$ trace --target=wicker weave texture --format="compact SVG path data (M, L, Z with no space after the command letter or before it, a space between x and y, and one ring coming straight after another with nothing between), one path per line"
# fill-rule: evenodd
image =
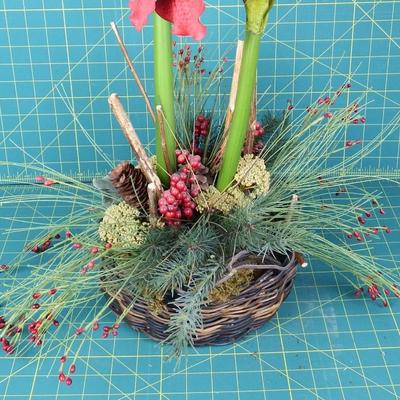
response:
M225 281L237 271L244 268L258 269L259 274L252 284L242 290L239 295L226 302L212 302L204 303L202 311L203 321L202 326L198 328L196 336L193 340L194 345L219 345L231 343L251 331L259 328L274 315L291 290L296 272L296 266L295 255L288 256L278 255L262 257L254 255L247 251L243 251L234 256L227 267L227 273L220 281ZM155 313L151 305L139 300L132 309L126 314L125 321L133 328L144 333L153 339L163 341L167 339L167 329L170 318L176 311L176 307L173 301L163 303L162 307ZM122 291L115 299L110 306L115 313L120 315L132 301L129 293Z

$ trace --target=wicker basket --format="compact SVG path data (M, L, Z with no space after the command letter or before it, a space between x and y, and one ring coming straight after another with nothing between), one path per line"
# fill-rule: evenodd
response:
M262 257L254 255L246 251L242 251L232 258L227 268L227 273L220 282L228 280L237 270L245 268L258 270L257 276L250 286L243 289L237 297L225 302L209 302L204 304L202 314L204 323L198 329L194 342L195 345L219 345L231 343L247 333L260 327L274 315L291 290L296 272L296 262L294 253L291 257L279 255ZM176 310L173 300L169 302L165 301L156 314L150 304L140 301L126 314L125 321L133 328L144 333L154 340L164 341L167 337L168 322ZM121 292L110 307L119 316L131 302L131 296L125 292Z

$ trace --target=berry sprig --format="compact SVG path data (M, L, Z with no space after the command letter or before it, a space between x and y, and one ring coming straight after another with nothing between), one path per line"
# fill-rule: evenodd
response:
M177 162L180 167L178 172L172 175L170 181L170 188L163 193L158 203L160 213L164 218L168 225L175 226L179 226L183 219L192 219L196 205L193 200L200 192L201 189L197 181L196 173L204 168L199 155L192 155L186 150L176 150Z
M255 139L254 141L253 150L253 154L257 156L261 153L264 147L264 142L260 139L264 136L265 132L261 122L257 121L254 126L254 129L253 134Z
M204 114L199 114L195 120L193 141L191 146L191 150L194 155L203 156L203 149L201 148L209 134L210 128L210 124L211 120L203 115Z

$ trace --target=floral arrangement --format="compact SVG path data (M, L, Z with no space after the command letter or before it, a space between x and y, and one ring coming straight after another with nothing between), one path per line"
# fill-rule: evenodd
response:
M371 255L363 253L373 237L390 233L390 228L379 223L379 215L384 213L379 194L365 191L360 183L381 177L365 177L352 170L362 158L378 147L396 123L365 144L357 139L345 139L348 126L367 123L362 111L362 97L346 103L351 87L349 82L317 99L297 118L292 120L294 105L289 100L282 113L260 115L256 107L256 74L259 46L274 1L245 0L246 20L245 40L238 43L227 113L219 115L213 106L213 89L219 85L227 59L211 71L206 71L204 64L204 47L177 49L171 33L201 40L207 32L199 19L205 7L202 0L130 0L132 24L140 30L154 11L154 62L155 108L151 104L114 23L112 27L156 127L156 154L151 156L140 141L117 94L109 96L109 104L136 157L136 166L128 160L117 165L106 176L90 185L63 175L41 164L29 165L37 174L35 185L44 185L41 194L5 197L3 203L21 201L54 201L76 205L74 212L58 221L40 227L42 233L9 265L2 265L1 272L18 275L20 266L31 265L29 276L20 284L0 294L0 304L7 304L0 314L0 341L5 353L22 352L30 346L46 346L46 336L55 334L74 309L106 297L105 303L95 315L89 315L61 346L59 380L70 386L82 344L77 347L75 340L89 331L98 331L101 337L116 336L120 325L134 310L146 306L146 318L159 316L169 307L170 316L161 335L178 356L188 346L196 344L206 315L204 309L209 304L218 304L215 320L222 317L225 304L249 293L256 284L273 280L286 291L274 300L268 317L272 316L290 289L293 277L284 275L285 265L273 264L280 258L296 260L297 264L305 267L310 256L350 273L343 275L354 285L356 297L365 290L373 301L379 299L385 308L391 295L400 296L395 277ZM113 326L104 326L100 320L117 301L118 312ZM347 152L346 159L338 164L329 161L336 153ZM280 274L275 275L262 269L266 263ZM258 291L256 298L273 298L267 292ZM244 331L259 327L249 322L245 322ZM146 332L148 327L137 328Z

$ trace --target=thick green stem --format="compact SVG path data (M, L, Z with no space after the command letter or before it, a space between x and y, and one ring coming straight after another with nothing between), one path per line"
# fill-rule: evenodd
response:
M157 121L156 130L156 145L157 167L157 173L164 185L168 185L169 181L169 176L167 172L167 164L164 156L168 156L170 166L174 172L176 168L175 148L176 150L175 135L174 93L173 78L173 67L171 31L171 24L155 14L154 17L154 64L155 68L154 73L155 92L156 106L161 105L165 121L165 141L166 151L163 150L163 141L161 135L160 125Z
M233 115L231 125L229 129L228 138L217 182L217 187L219 191L223 191L231 184L236 172L249 125L249 120L253 95L253 90L255 85L256 77L257 64L259 53L259 45L262 34L256 34L250 31L246 31L242 60L239 77L237 96Z

